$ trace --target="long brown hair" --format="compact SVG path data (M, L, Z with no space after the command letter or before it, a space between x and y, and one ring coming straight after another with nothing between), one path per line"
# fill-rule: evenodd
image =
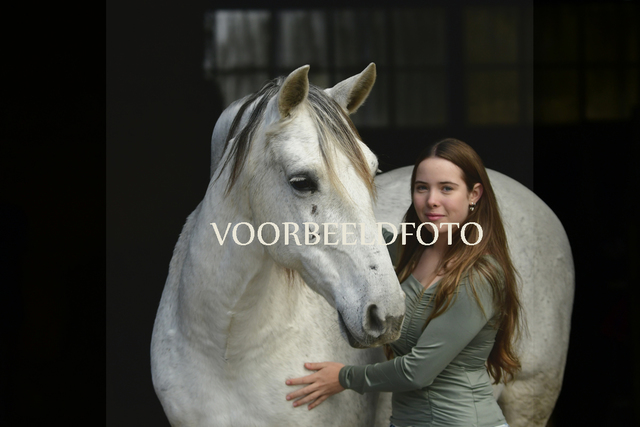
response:
M476 152L464 142L454 139L446 139L438 142L421 153L414 166L411 179L411 190L413 194L418 165L427 158L437 157L450 161L462 170L462 176L469 192L477 182L483 186L483 192L474 210L470 212L464 223L475 222L482 226L483 235L482 240L475 245L467 245L462 240L460 234L463 224L455 231L452 244L447 249L436 271L443 276L433 297L434 307L424 326L425 328L430 320L444 313L452 304L462 278L468 274L470 287L481 308L480 302L473 283L475 276L481 275L492 286L494 307L499 316L495 326L498 330L493 348L487 360L487 368L496 383L510 381L520 368L519 359L515 351L514 344L520 332L520 320L521 306L518 295L517 274L510 257L506 235L494 192L482 161ZM405 281L417 265L425 248L417 239L416 235L407 235L407 244L402 246L396 272L400 282ZM404 223L420 224L413 201L405 214ZM469 242L477 242L479 235L477 227L471 226L465 228L465 239ZM427 227L422 227L423 241L428 242L433 239ZM484 255L491 255L497 262L498 267L487 259Z

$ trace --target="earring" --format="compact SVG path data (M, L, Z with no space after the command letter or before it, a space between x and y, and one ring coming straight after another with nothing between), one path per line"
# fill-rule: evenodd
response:
M472 203L469 205L469 209L472 213L474 211L476 204L477 203Z

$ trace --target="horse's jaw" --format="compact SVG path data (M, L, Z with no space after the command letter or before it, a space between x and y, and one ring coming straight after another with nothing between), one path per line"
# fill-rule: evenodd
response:
M374 269L367 268L368 263L359 262L345 255L346 261L338 265L326 264L318 271L307 268L300 272L306 286L331 306L342 338L353 348L364 348L377 347L395 340L399 338L405 307L404 294L390 265L387 273L383 267ZM395 292L396 287L401 291Z

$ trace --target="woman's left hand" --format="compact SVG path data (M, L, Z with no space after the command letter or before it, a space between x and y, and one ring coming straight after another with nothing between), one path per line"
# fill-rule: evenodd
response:
M293 404L294 407L310 402L308 409L310 410L317 406L329 397L344 390L339 381L339 375L340 369L345 365L335 362L325 362L321 363L305 363L306 369L318 371L310 375L287 380L286 385L295 385L308 384L306 387L291 393L286 396L287 401L297 399Z

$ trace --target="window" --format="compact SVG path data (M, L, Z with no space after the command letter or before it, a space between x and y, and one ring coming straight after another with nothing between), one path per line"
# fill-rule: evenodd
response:
M594 3L585 5L573 4L536 6L536 44L535 48L536 68L536 82L546 91L536 91L536 121L545 124L552 124L625 120L631 117L633 107L638 104L638 67L639 36L637 23L638 5L631 3Z
M515 126L531 124L533 115L532 78L532 6L476 5L472 6L442 6L411 8L392 8L228 10L223 9L207 12L204 24L208 32L204 66L207 77L219 83L226 104L257 90L267 79L286 74L304 64L311 64L310 82L326 88L361 71L371 60L377 63L378 79L368 100L352 119L359 128L434 128L449 126Z
M464 57L466 93L467 99L466 117L467 123L474 125L493 125L497 124L514 125L521 123L533 123L532 98L532 69L533 65L532 50L532 8L521 8L509 6L469 6L464 9L464 24L466 31Z

